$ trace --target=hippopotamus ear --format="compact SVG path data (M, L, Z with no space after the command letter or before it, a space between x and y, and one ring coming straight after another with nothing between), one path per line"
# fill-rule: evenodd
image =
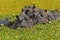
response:
M34 3L32 9L34 9L36 7Z
M44 9L44 12L47 12L47 9Z
M30 10L26 10L25 13L27 15L29 11Z
M19 16L17 15L16 16L16 17L19 21Z
M27 6L25 5L23 9L22 7L22 12L26 10Z

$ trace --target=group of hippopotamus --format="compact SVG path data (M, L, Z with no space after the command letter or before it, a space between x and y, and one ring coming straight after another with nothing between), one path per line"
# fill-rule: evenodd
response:
M14 22L10 22L8 18L3 20L0 20L0 25L3 25L16 29L17 27L24 28L22 27L26 28L30 28L34 26L34 25L38 23L42 23L43 24L48 23L52 20L55 20L56 19L56 15L54 15L54 12L48 11L45 9L44 10L40 9L34 5L30 6L26 6L23 8L21 13L19 14L21 15L16 15L16 20Z

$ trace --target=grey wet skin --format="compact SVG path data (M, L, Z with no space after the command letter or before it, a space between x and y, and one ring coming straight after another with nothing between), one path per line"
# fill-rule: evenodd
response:
M17 20L14 22L14 24L13 24L13 28L17 28L17 27L20 27L23 28L24 27L24 28L30 28L30 27L33 27L34 25L38 23L43 23L44 24L44 23L47 23L47 22L50 21L51 18L53 18L53 15L52 16L50 15L51 13L48 15L48 18L43 16L43 14L42 14L43 12L47 12L47 10L42 10L34 6L28 6L28 7L23 8L23 10L20 15L16 16ZM50 18L50 19L49 18ZM48 20L48 21L47 20Z
M22 27L26 28L29 28L33 26L33 24L28 20L26 19L28 18L24 18L21 20L16 20L13 25L12 28L16 29L17 27L24 28ZM16 18L18 18L17 16Z
M0 26L1 24L5 25L9 25L9 21L7 20L0 20Z
M26 7L26 6L23 8L21 13L19 14L21 15L16 15L16 20L13 22L7 21L9 20L4 20L0 21L0 23L6 25L7 27L7 25L12 28L15 29L18 27L23 28L30 28L34 26L35 24L40 23L44 24L47 23L47 22L55 19L55 16L54 18L55 14L54 16L53 14L45 9L45 10L40 9L34 5L30 6ZM43 14L43 12L46 13L48 14ZM47 15L47 17L45 16L43 15Z
M0 25L9 26L11 26L13 23L10 21L8 20L11 18L6 18L1 20L0 21Z
M56 10L51 10L50 13L52 13L54 16L55 20L56 20L60 21L60 11L58 12L57 13L58 9L54 9Z

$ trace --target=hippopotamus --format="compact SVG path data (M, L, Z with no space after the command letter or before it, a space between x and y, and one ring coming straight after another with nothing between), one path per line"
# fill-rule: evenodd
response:
M25 7L21 10L23 11L19 14L21 15L17 15L16 18L15 22L13 23L12 28L14 28L14 29L18 27L23 28L23 27L26 28L30 28L34 26L35 24L40 23L44 23L44 24L50 21L55 19L55 16L50 12L45 9L46 10L42 10L38 8L34 5L32 6Z
M60 12L54 11L55 10L49 12L52 13L54 15L55 19L56 20L60 21Z
M44 17L48 19L49 21L54 20L55 20L55 16L51 13L45 9L42 14L43 16Z
M10 23L9 18L5 18L7 19L1 19L0 21L0 25L9 26L10 26Z
M27 28L31 28L33 25L33 23L31 19L29 21L28 19L24 17L24 19L23 17L21 21L19 18L19 16L16 16L17 19L12 26L12 28L16 29L17 27L24 28L22 27Z

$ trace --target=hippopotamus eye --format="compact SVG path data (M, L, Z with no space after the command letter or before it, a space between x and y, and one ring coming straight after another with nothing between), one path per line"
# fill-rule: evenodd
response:
M32 18L31 14L29 17L30 18Z
M33 14L35 12L33 9Z

